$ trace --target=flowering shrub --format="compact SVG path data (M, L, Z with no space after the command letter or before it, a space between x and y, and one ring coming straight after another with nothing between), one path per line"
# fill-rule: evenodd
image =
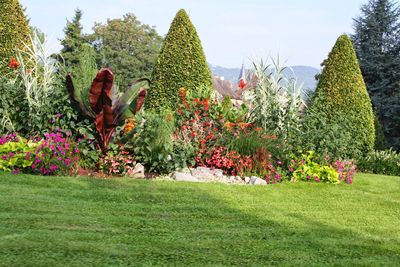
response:
M353 160L346 160L342 161L338 160L333 164L333 166L337 171L339 174L339 178L341 181L345 181L348 184L352 184L355 173L356 175L357 167Z
M35 152L35 158L33 163L31 167L33 171L39 173L43 175L64 174L71 174L71 172L76 166L78 159L79 150L73 142L66 137L64 137L62 133L58 132L57 133L51 132L52 133L45 134L43 139L37 142L40 144Z
M203 149L200 150L200 154L196 156L196 164L199 166L206 166L212 168L216 168L224 170L227 174L235 175L237 170L235 168L235 160L240 158L236 151L229 151L226 147L222 146L218 146L216 147L211 147L209 150Z
M1 136L0 137L0 145L2 145L9 142L18 142L19 140L19 138L16 133L10 133L12 134L8 134Z
M177 115L176 114L178 127L174 135L176 140L183 140L187 143L191 143L195 149L195 165L221 169L227 174L232 175L256 175L264 177L268 183L272 183L279 182L286 174L281 162L271 155L272 150L276 156L280 154L274 150L279 150L279 143L276 136L265 134L262 129L256 128L251 124L240 120L232 121L228 120L224 115L227 111L221 108L216 101L211 101L207 98L201 99L195 98L191 100L187 99L185 91L182 87L179 93L181 102L178 106Z
M53 132L45 134L44 137L36 136L31 136L28 140L18 136L14 133L0 138L0 170L19 172L19 171L28 172L39 173L43 175L62 174L71 174L71 172L76 166L79 151L76 147L76 144L72 142L60 132L56 133Z
M127 176L134 174L134 170L136 162L130 154L129 156L129 152L125 151L123 149L115 153L109 153L101 158L99 163L100 167L99 169L104 173L108 174L109 175L115 175L122 176L129 175Z

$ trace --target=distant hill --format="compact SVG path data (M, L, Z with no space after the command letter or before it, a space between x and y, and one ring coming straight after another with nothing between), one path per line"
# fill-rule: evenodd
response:
M308 66L293 66L285 70L285 74L286 74L288 78L296 78L299 85L303 82L303 89L308 89L313 90L316 88L316 84L315 75L321 71L316 68ZM240 72L240 68L226 68L209 64L210 69L213 75L219 76L223 76L227 80L233 82L237 82Z

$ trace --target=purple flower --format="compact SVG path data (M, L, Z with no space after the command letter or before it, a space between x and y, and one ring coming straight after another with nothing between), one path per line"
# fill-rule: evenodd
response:
M55 115L58 117L56 118L61 118L62 116L63 115L59 113Z
M18 175L20 172L20 170L18 169L14 169L12 172L12 174Z

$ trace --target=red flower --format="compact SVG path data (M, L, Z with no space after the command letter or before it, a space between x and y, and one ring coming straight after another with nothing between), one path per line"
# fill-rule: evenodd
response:
M246 86L246 84L242 78L239 83L239 87L240 89L244 89Z
M204 107L204 110L207 111L209 110L209 100L210 99L206 98L203 103Z
M20 64L15 58L11 58L10 62L8 66L10 67L8 68L17 69L20 65Z

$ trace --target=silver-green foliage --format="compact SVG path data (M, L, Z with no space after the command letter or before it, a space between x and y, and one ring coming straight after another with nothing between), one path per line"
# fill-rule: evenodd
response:
M55 89L57 83L57 79L56 75L58 67L58 63L52 58L48 48L46 38L42 41L37 33L33 32L30 37L30 43L25 45L25 49L18 54L17 58L20 64L19 73L24 90L25 95L29 108L31 114L40 115L46 105L46 100Z
M296 80L287 78L284 73L285 68L280 66L279 60L272 60L272 65L263 60L253 63L254 67L253 73L255 82L255 86L251 89L246 90L243 95L243 99L248 109L248 113L247 117L248 121L272 133L278 134L286 139L291 137L290 135L298 133L300 128L300 121L301 117L300 110L304 104L301 98L302 86L297 86Z

